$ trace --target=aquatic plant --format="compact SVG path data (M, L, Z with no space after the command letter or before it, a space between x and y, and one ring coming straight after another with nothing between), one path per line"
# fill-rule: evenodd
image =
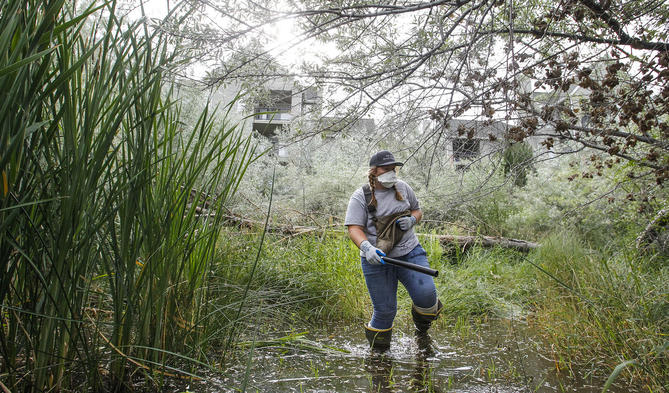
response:
M93 5L80 12L64 1L5 1L0 6L0 72L2 143L0 166L4 185L0 199L0 299L3 328L0 333L3 372L9 388L26 391L62 390L83 385L98 390L110 383L117 388L127 383L136 368L157 379L187 371L177 365L197 358L204 340L200 335L206 294L205 286L222 218L218 213L234 190L255 154L248 138L244 138L233 124L215 122L212 109L205 108L193 128L181 122L179 105L165 86L166 71L179 60L178 47L142 22L126 23L116 15L116 1Z
M557 363L560 368L570 368L572 363L578 364L596 361L609 373L619 376L621 380L635 381L655 390L667 384L669 355L666 350L667 300L669 273L667 269L649 269L644 257L628 249L600 252L585 248L583 244L567 234L560 233L546 239L545 246L529 257L539 267L544 270L537 277L540 290L536 305L538 308L534 315L545 331L548 339L557 350Z

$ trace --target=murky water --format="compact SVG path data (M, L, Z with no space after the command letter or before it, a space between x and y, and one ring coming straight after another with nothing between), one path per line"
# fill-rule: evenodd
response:
M430 338L416 337L411 327L395 327L391 350L383 354L375 353L368 348L361 326L328 327L301 335L299 339L286 341L286 345L273 345L254 349L248 374L246 359L240 357L229 376L189 384L188 390L192 392L237 392L244 387L247 392L498 392L567 392L590 393L600 392L610 371L602 369L559 370L548 349L543 347L536 333L521 320L496 320L473 326L461 323L449 328L432 329ZM614 386L610 392L641 392L632 388ZM179 390L186 390L184 385Z

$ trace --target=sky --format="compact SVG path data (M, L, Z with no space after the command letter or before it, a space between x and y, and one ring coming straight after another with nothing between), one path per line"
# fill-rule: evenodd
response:
M321 61L318 55L324 51L328 52L332 52L336 50L335 45L317 42L313 39L302 40L299 36L300 32L298 27L294 20L283 20L263 27L261 30L268 42L266 47L270 54L281 64L288 69L295 69L304 61L313 62L317 63ZM168 5L173 8L178 2L178 0L143 0L144 9L150 18L162 19L168 14ZM219 13L208 7L207 17L215 21L223 20ZM134 0L136 7L130 15L134 18L141 18L140 0ZM279 1L276 5L280 6Z
M267 41L266 47L270 55L280 63L285 69L298 72L302 63L306 62L318 64L323 63L319 55L323 53L335 54L337 49L334 43L329 44L312 39L302 40L298 27L294 20L287 19L264 26L261 30ZM141 10L139 6L143 2L144 9L150 18L162 19L168 14L168 5L172 7L178 4L178 0L131 0L136 5L131 17L141 17ZM206 17L222 28L226 28L225 23L230 21L218 11L208 7L206 11ZM212 65L194 64L189 72L189 77L200 79L206 77L206 71L210 69ZM329 93L331 98L340 96L344 97L344 92L333 91ZM383 117L383 113L373 112L372 117L379 119ZM277 8L285 8L282 0L277 0L276 4ZM472 117L478 108L472 110L464 117ZM240 5L249 3L243 0L239 0Z

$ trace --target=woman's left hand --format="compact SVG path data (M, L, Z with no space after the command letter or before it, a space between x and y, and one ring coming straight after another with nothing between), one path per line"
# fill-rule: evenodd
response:
M406 231L413 227L416 223L416 218L412 215L410 216L402 217L397 220L396 221L396 222L402 231Z

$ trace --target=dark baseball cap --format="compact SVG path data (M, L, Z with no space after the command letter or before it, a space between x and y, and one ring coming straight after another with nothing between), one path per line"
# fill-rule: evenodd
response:
M374 154L371 158L369 164L370 167L377 167L390 165L403 166L403 163L396 161L392 153L386 150L382 150Z

